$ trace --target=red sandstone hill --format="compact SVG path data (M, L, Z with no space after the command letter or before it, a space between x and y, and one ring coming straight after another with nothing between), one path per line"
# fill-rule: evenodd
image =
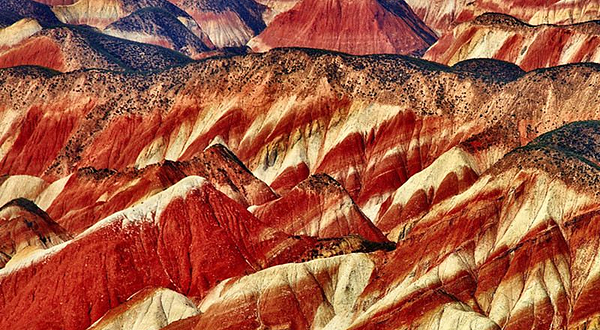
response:
M441 37L425 54L424 58L433 61L450 65L470 58L492 58L515 63L527 71L534 69L571 63L586 62L600 62L600 21L593 21L571 25L540 25L534 26L526 24L512 17L498 14L485 14L469 22L458 25L455 29Z
M193 58L198 58L203 57L206 52L215 49L211 41L206 37L202 39L195 34L175 16L163 9L153 7L139 10L108 25L102 32L110 35L139 42L157 45L178 51Z
M306 179L280 198L260 205L253 209L251 212L271 228L277 229L289 234L328 238L329 237L340 237L353 234L357 234L368 240L378 242L384 242L385 238L382 234L361 211L340 184L327 175L315 175Z
M148 8L160 9L180 19L184 24L192 29L197 28L197 25L186 12L166 0L140 0L136 1L130 0L77 0L73 4L65 5L56 5L52 7L57 16L63 23L70 24L83 24L95 27L99 29L103 29L110 24L137 11Z
M353 54L371 54L380 53L403 54L418 54L424 52L436 39L435 34L415 15L407 4L401 0L367 0L363 1L351 0L301 0L292 9L276 17L262 33L247 44L254 50L262 52L276 47L301 47L326 49Z
M477 0L473 1L463 0L435 0L431 1L407 0L407 2L420 18L440 35L447 33L458 24L469 21L476 17L486 13L496 13L507 14L532 25L549 24L575 24L600 18L600 6L596 0L583 0L569 1L551 0L547 1L529 0Z
M491 171L484 173L469 189L455 197L451 202L440 204L425 216L412 223L394 252L349 255L268 269L246 276L229 280L212 290L199 306L201 314L172 325L177 329L254 329L263 324L301 329L316 328L357 329L394 329L414 326L432 329L469 329L473 327L480 329L552 329L583 328L596 322L597 316L592 306L597 303L598 273L592 266L596 261L598 192L596 184L600 168L589 160L597 157L598 141L598 121L572 124L540 137L526 147L514 150L497 163ZM291 306L284 314L274 306ZM565 205L565 197L572 201Z
M215 46L220 47L243 47L253 37L261 32L266 26L262 16L267 8L253 0L239 0L235 1L221 0L169 0L173 3L188 13L199 24L201 28L208 36Z
M212 43L193 18L183 10L166 0L143 0L139 1L123 0L80 0L73 3L59 4L53 4L52 9L60 21L66 24L85 25L95 27L108 34L134 41L148 43L166 47L196 58L202 57L205 52L214 48Z
M15 263L19 260L36 251L50 248L66 241L70 239L70 235L59 225L50 218L45 212L40 209L32 202L23 198L18 198L4 205L0 209L0 236L1 240L0 251L0 268L11 266L7 262L11 261Z
M0 27L4 27L14 23L24 18L29 18L37 20L43 26L55 26L61 23L53 12L49 6L30 0L2 0L0 3Z
M183 64L191 62L191 59L180 53L158 46L130 41L106 35L87 27L62 26L53 28L44 29L25 38L10 47L0 48L0 67L4 68L22 65L36 65L63 72L83 69L98 68L116 70L139 70L143 71L163 69L170 66Z
M387 329L410 328L439 329L580 329L598 322L597 220L599 167L600 65L576 64L524 72L511 63L494 60L468 60L452 67L399 55L354 56L321 50L277 49L266 53L208 59L156 72L121 72L95 69L61 73L34 66L0 69L0 201L27 198L37 205L36 214L44 214L74 235L28 254L11 253L0 275L0 328L103 329ZM9 207L19 220L0 233L13 238L25 233L37 243L44 240L20 220L32 218L32 213Z

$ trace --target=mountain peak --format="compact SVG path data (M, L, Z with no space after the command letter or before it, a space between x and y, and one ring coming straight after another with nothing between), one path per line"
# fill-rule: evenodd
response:
M301 0L290 10L276 17L270 25L258 36L249 42L249 46L257 51L265 51L272 48L281 47L302 47L328 49L357 55L380 53L407 54L417 54L421 53L436 40L435 34L419 19L405 2L400 0Z

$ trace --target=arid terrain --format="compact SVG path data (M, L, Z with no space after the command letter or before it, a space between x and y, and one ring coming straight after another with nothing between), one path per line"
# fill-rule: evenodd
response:
M584 330L600 328L600 66L600 4L594 0L551 1L361 0L43 0L0 0L0 329L128 330L389 329L547 329Z

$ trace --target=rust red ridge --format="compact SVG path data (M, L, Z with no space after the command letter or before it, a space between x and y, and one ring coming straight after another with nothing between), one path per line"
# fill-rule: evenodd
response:
M351 197L355 198L358 194L361 188L362 180L360 176L366 163L364 138L362 134L356 132L350 134L341 142L334 147L325 155L314 172L321 173L331 173L347 190ZM338 177L335 173L340 169L355 169L352 175L344 177Z
M453 55L459 50L461 46L467 43L474 37L478 30L476 27L470 27L466 31L459 33L457 38L454 33L449 33L442 36L436 44L435 44L429 49L424 57L431 60L437 59L437 62L448 63Z
M514 59L518 58L520 51L524 44L525 37L519 34L515 34L507 39L499 50L494 54L493 58L503 60L509 62L514 61Z
M473 242L479 232L483 230L482 224L491 219L488 215L479 213L478 218L458 219L449 223L441 219L437 228L419 226L413 229L406 243L401 242L393 253L390 262L379 273L382 284L377 284L378 280L372 282L367 289L377 293L379 285L385 286L395 279L403 279L406 271L410 270L414 263L410 261L408 256L417 256L421 263L429 266L421 267L416 276L423 274L431 269L446 257L446 252L454 251L460 246L465 246L465 242ZM364 329L376 328L376 323L386 321L386 326L397 327L408 326L427 316L431 312L437 310L440 305L454 301L471 302L471 306L476 312L485 313L487 309L482 309L475 298L476 292L478 296L498 286L501 282L487 281L482 282L483 286L478 285L478 280L468 271L463 271L455 275L453 280L443 283L442 287L431 287L424 290L452 298L448 300L439 300L440 296L418 291L379 312L368 324L357 328ZM532 269L557 253L562 254L568 253L568 248L560 232L556 226L550 226L546 223L535 229L526 236L514 251L514 256L508 257L511 253L505 253L502 258L493 258L482 266L482 273L493 271L498 278L498 271L503 268L487 266L497 264L500 259L507 258L504 268L502 280L508 280L513 277L521 277L528 269ZM457 232L450 230L454 223L461 224L462 229ZM562 298L562 307L566 313L567 300ZM544 322L551 322L552 315L543 317ZM466 225L465 221L471 222Z
M0 217L0 268L5 266L15 254L19 253L21 249L26 248L30 246L41 249L45 249L54 246L71 239L71 235L58 224L49 217L47 213L38 208L33 202L23 198L19 198L11 201L0 208L0 212L4 213L4 217Z
M239 205L210 186L206 185L200 190L193 190L187 194L185 201L179 197L170 201L156 222L144 221L122 227L121 221L116 221L77 239L45 260L11 272L0 277L1 290L0 311L5 317L0 320L0 328L19 329L44 326L49 328L74 329L84 329L107 311L125 301L134 293L148 286L166 287L187 295L202 297L206 292L220 281L230 277L249 273L278 258L283 262L290 262L293 255L272 255L282 243L290 247L300 247L302 240L290 240L284 235L275 234L268 238L265 234L266 227ZM64 280L54 281L46 280L57 274L64 274ZM21 299L22 295L36 298L32 302ZM87 290L73 289L83 287ZM60 309L56 302L61 302Z
M330 237L338 237L357 234L368 240L376 242L387 242L386 238L361 211L354 203L343 187L332 178L326 175L313 175L299 184L283 197L258 207L253 213L270 227L287 233L291 235L306 234L323 238ZM329 209L338 209L347 202L351 203L348 215L343 214L327 226L322 226L320 222L326 222L330 220L323 217ZM315 227L319 228L316 234L308 231Z
M412 53L424 49L435 40L435 34L412 12L404 2L396 4L400 7L407 7L402 17L389 4L373 0L359 3L333 0L321 1L304 0L296 4L292 9L277 16L269 25L256 39L257 47L261 48L264 44L267 48L284 47L302 47L328 49L354 54L391 53ZM288 30L291 25L300 33L293 35L283 32ZM320 34L320 38L313 37Z
M591 61L592 54L596 49L600 48L600 36L591 36L579 49L579 51L571 58L571 62L575 63L578 62L587 62Z
M68 104L69 100L65 99L57 102L50 107L46 107L41 104L36 104L30 107L20 121L14 122L19 124L20 128L18 135L12 147L7 153L0 164L0 173L37 175L50 166L82 120L81 114L85 114L92 110L95 104L92 100L81 107L78 111L72 111Z
M460 142L465 134L472 134L472 132L462 133L456 133L450 140L442 139L435 141L441 127L451 130L448 126L453 126L450 121L436 117L429 118L425 117L418 117L410 111L400 113L392 119L383 124L374 132L368 134L365 152L368 166L366 170L361 173L361 178L369 178L363 180L360 194L356 199L359 205L362 205L372 197L394 191L407 181L411 176L419 172L431 164L439 156ZM396 156L383 158L387 151L397 147L401 148ZM417 142L413 145L415 138Z
M91 168L84 168L77 171L69 180L48 209L48 213L60 223L74 233L80 233L102 218L126 208L138 202L148 196L167 188L189 175L201 175L218 187L228 187L231 197L243 206L256 205L262 204L277 197L266 184L255 178L229 150L222 146L212 146L188 161L178 162L165 161L142 169L129 168L122 171L98 170ZM107 200L102 200L103 195Z
M303 161L301 163L293 167L288 167L272 182L270 186L281 195L287 194L297 183L302 181L306 179L310 174L310 170L307 165Z
M280 120L276 123L270 123L263 126L258 134L246 140L242 141L239 146L240 151L239 154L240 159L247 160L258 153L264 146L277 143L277 141L283 141L290 140L293 133L299 130L306 129L311 124L318 123L323 127L328 127L336 114L340 113L342 114L347 113L352 102L349 97L343 97L339 98L333 95L321 96L317 99L312 99L308 105L296 105ZM295 181L294 185L300 183Z
M405 205L393 205L390 209L391 196L387 207L382 207L379 213L379 217L376 222L382 231L388 232L397 226L404 224L409 225L412 220L416 219L425 214L437 204L466 190L478 179L478 175L471 169L463 168L460 174L461 179L459 179L456 173L452 172L447 174L438 187L432 187L427 191L420 189L415 192L409 199Z
M438 264L448 254L475 238L477 233L488 228L493 218L497 217L498 207L489 202L495 200L503 193L501 189L482 192L470 200L453 208L438 219L424 223L420 222L413 226L409 234L404 239L399 241L396 249L390 256L389 263L380 270L381 279L370 283L365 292L379 292L388 285L384 281L390 281L405 276L419 261L419 265L429 265L418 273L424 272ZM460 230L452 230L455 226L460 226Z
M500 30L514 33L508 39L503 42L502 46L495 54L490 55L495 59L503 60L519 64L524 70L529 71L534 69L555 66L562 64L561 60L562 52L571 39L576 35L585 34L589 38L593 38L600 34L600 25L596 21L564 25L543 24L533 26L522 22L516 18L506 14L488 13L480 16L469 22L457 27L451 32L447 33L432 47L428 51L424 58L443 63L451 63L460 53L462 48L471 42L477 31L496 31ZM567 59L569 63L575 63L586 57L591 58L592 54L587 46L582 43L574 59ZM522 47L527 43L526 38L532 42L524 48ZM521 52L525 52L523 60Z
M231 146L234 147L240 145L242 139L247 130L251 127L253 117L243 109L238 107L227 111L209 130L202 134L191 143L189 147L185 150L180 159L185 160L200 152L206 148L212 140L219 136ZM201 109L195 108L196 116L200 113ZM180 116L172 116L173 120L177 121ZM243 153L240 153L239 157L245 160Z
M429 211L431 205L426 192L421 189L419 189L410 197L405 206L398 205L394 205L389 209L387 211L382 217L377 221L377 225L383 232L388 233L397 226L402 225L409 225L408 220L417 218Z
M397 304L394 308L387 309L378 313L371 317L368 323L362 324L351 328L352 330L393 329L404 328L414 324L418 324L418 321L427 317L429 313L439 308L439 306L457 301L454 298L437 290L432 290L425 292L416 292L403 299L401 304Z
M112 321L116 319L120 316L126 313L129 309L134 308L137 304L142 303L147 299L152 297L158 291L163 288L157 287L146 287L135 293L128 300L114 308L110 309L107 313L102 316L102 322ZM92 327L93 329L97 327Z
M324 283L331 283L329 269L322 269L315 274L305 277L298 281L271 288L263 293L261 297L252 296L238 300L230 304L215 305L208 309L200 317L195 329L249 329L257 329L261 326L284 326L288 329L309 329L320 305L328 302L323 290Z
M571 326L583 323L590 319L597 318L598 312L597 306L600 302L600 298L597 293L600 289L600 279L596 274L595 278L589 279L590 272L599 247L599 241L590 238L600 236L600 212L596 209L580 215L565 223L565 234L569 242L570 253L571 257L570 260L573 298L571 302L573 306L573 312L569 320L569 325Z
M522 68L527 71L542 67L554 66L559 64L562 51L572 35L572 32L568 31L561 31L545 30L538 34L535 39L529 47L526 54L521 63Z
M10 49L0 54L0 68L5 68L22 65L37 65L53 69L59 71L66 71L66 65L64 55L60 47L54 41L49 38L41 36L35 36L24 40Z

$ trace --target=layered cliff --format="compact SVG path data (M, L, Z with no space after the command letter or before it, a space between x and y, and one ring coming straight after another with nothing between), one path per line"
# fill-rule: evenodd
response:
M450 65L470 58L492 58L515 63L527 71L535 69L571 63L586 62L600 62L600 23L596 21L563 26L555 25L528 25L512 17L498 14L485 14L472 21L458 25L453 31L443 36L425 53L424 58L433 61Z
M213 44L207 38L203 41L189 29L175 16L165 10L153 7L139 10L119 20L112 23L105 28L103 32L110 35L139 42L157 45L176 50L193 58L197 58L202 57L204 53L214 48Z
M17 198L3 205L0 209L0 233L2 242L0 246L0 268L19 262L19 260L36 251L47 249L62 243L70 239L69 233L65 230L32 202L24 198Z
M146 0L142 1L120 0L80 0L74 3L62 5L55 5L51 8L59 19L66 24L88 25L99 29L108 34L134 41L148 43L166 47L183 53L196 58L201 57L200 53L214 48L213 44L194 19L183 10L166 0Z
M33 328L43 327L69 329L85 329L109 310L125 302L131 295L148 286L171 288L189 296L203 297L208 289L227 278L248 273L277 263L294 261L315 244L308 240L293 238L264 226L241 206L221 193L203 178L190 176L133 207L113 214L66 242L30 255L0 270L1 296L0 309L5 317L0 322L3 328ZM60 274L65 281L47 281L53 274ZM24 305L21 298L23 294L34 298ZM59 315L70 315L67 319Z
M248 41L254 36L260 33L266 26L262 16L267 8L253 0L228 1L224 0L172 0L172 2L190 14L208 36L215 46L220 47L238 47L245 46Z
M401 54L420 54L430 46L436 39L435 34L415 15L407 4L401 0L370 0L366 1L336 0L319 1L311 0L301 0L292 9L276 17L262 33L247 44L254 50L262 52L276 47L303 47L325 49L354 54L378 54L382 53Z
M420 18L440 35L447 33L458 24L469 21L476 17L486 13L499 13L509 15L532 25L549 24L557 24L566 25L584 22L600 18L600 4L593 0L562 1L558 0L542 1L534 1L512 0L507 1L495 0L477 0L473 1L459 0L437 0L433 1L407 0L407 2Z
M513 64L494 60L469 60L450 67L404 56L390 55L353 56L333 52L302 49L278 49L263 53L208 59L156 72L127 72L90 70L62 73L37 67L0 69L0 202L26 197L70 235L7 263L0 271L0 320L0 328L22 329L39 328L71 329L139 327L175 329L254 329L258 328L335 329L480 329L554 329L583 328L597 322L597 192L600 104L600 65L574 64L525 72ZM14 232L27 233L36 243L55 236L26 230L31 213L17 212Z
M158 46L134 42L106 35L87 27L63 26L61 27L44 29L23 38L13 45L0 50L0 67L4 68L22 65L36 65L59 71L65 72L93 68L107 69L120 71L141 70L159 70L170 66L179 65L191 62L191 59L180 53Z
M307 329L391 329L404 328L427 329L559 329L584 328L597 322L597 313L593 307L598 298L591 293L597 290L596 252L598 192L595 188L599 169L597 165L598 121L574 123L540 137L525 147L514 150L481 176L471 187L451 200L434 207L427 215L412 223L394 251L386 253L357 254L276 267L247 276L231 279L212 289L199 306L202 313L181 323L179 329L255 329L262 326ZM284 313L275 306L292 306Z

